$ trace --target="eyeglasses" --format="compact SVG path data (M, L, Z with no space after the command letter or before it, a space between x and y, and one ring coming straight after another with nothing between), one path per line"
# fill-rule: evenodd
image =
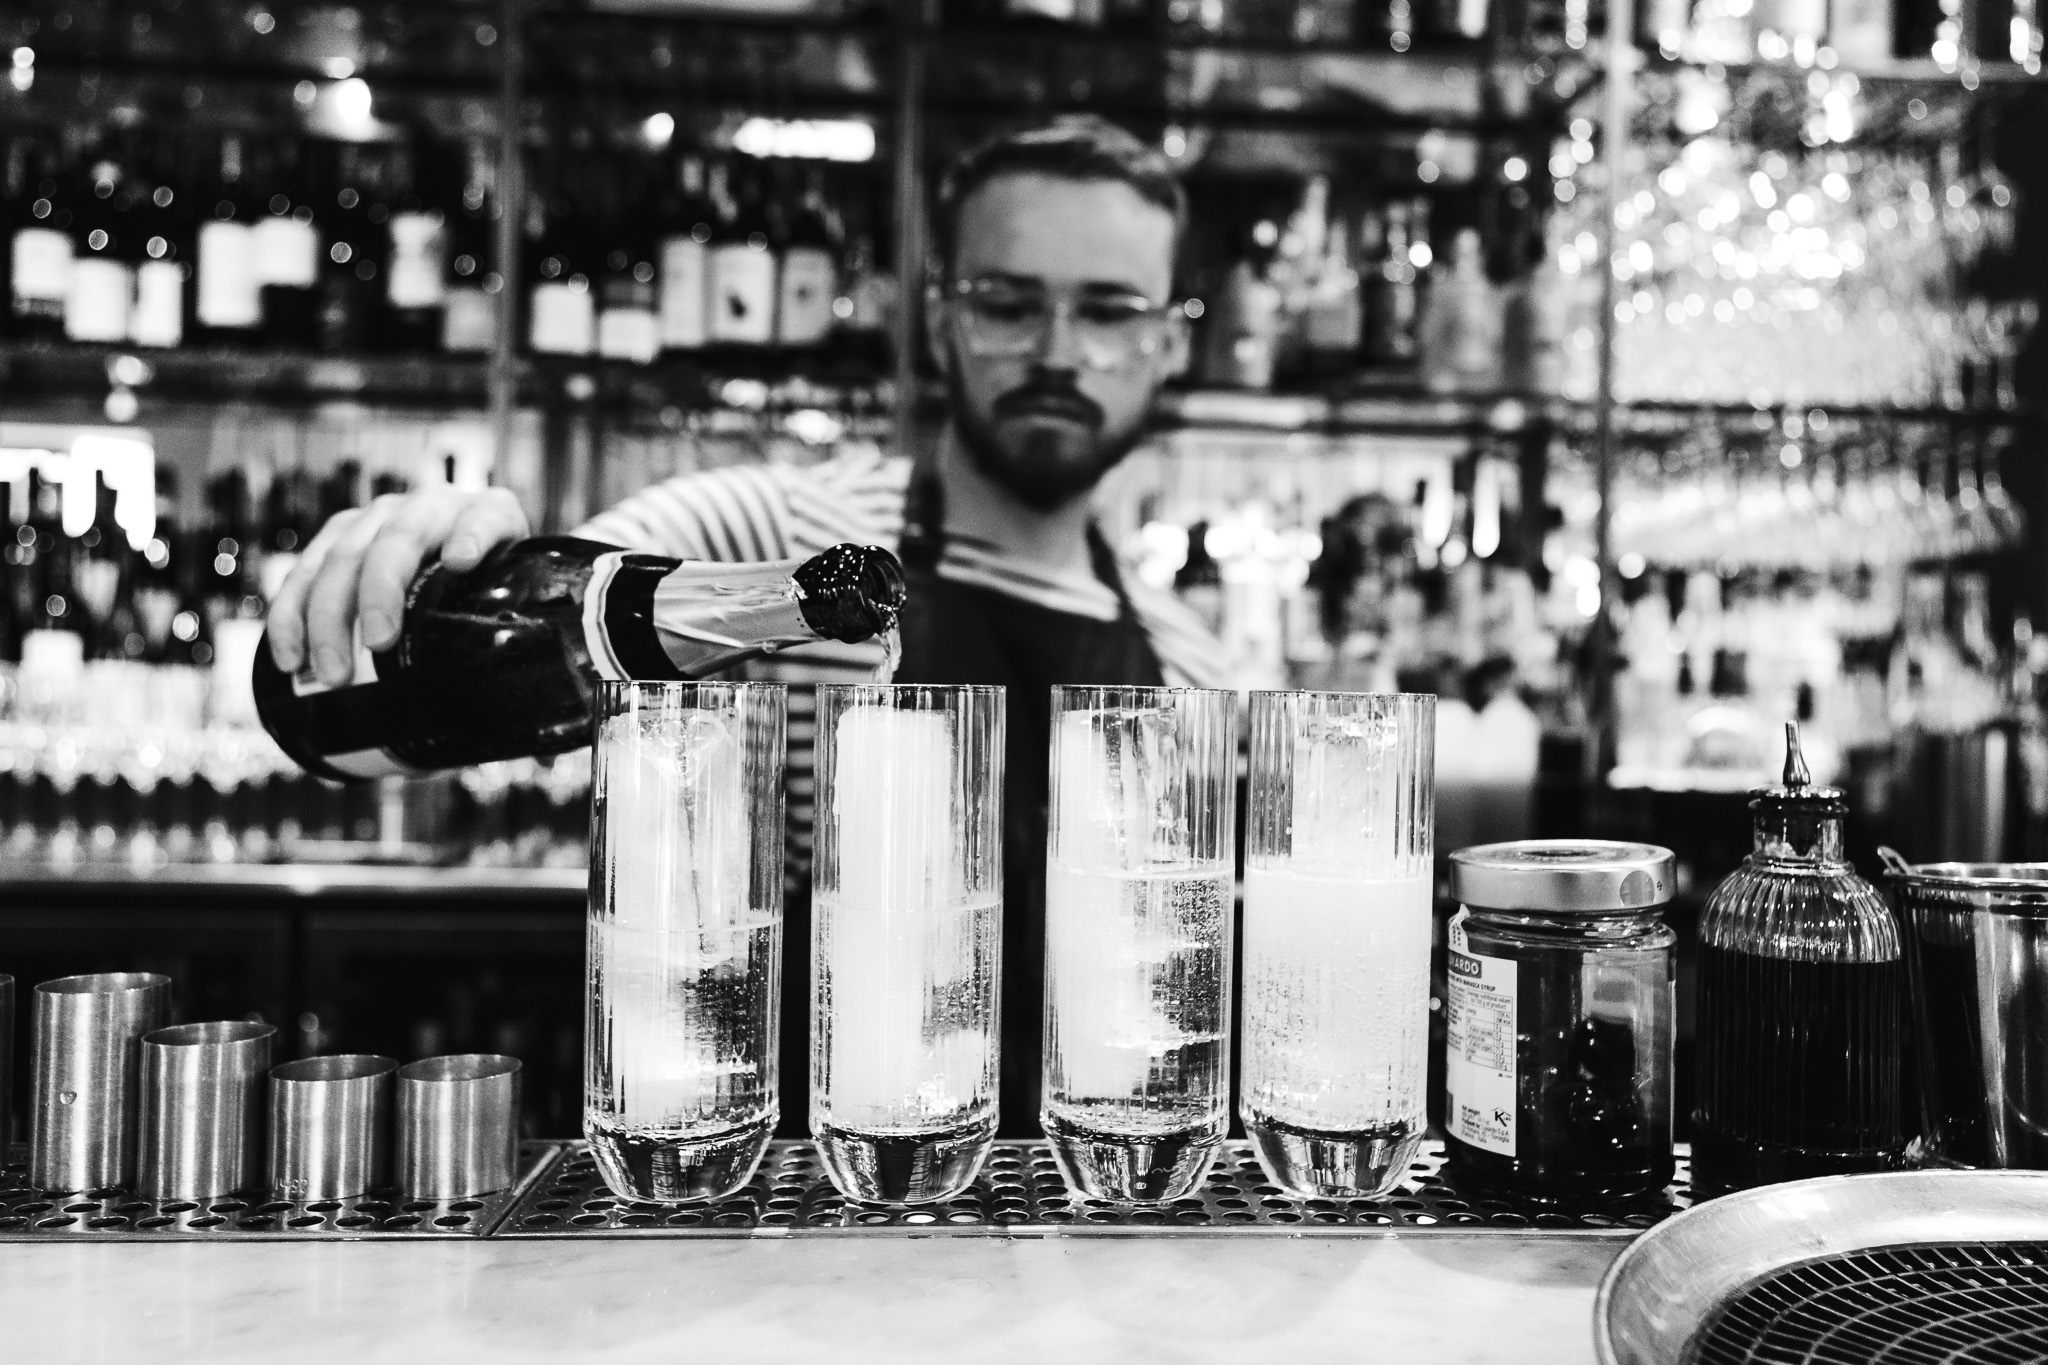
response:
M952 310L962 343L973 356L985 359L1017 359L1043 352L1051 343L1056 322L1063 318L1074 339L1079 358L1088 369L1115 370L1157 353L1164 343L1172 305L1127 292L1084 292L1074 297L998 279L978 278L958 281L952 288L958 307Z

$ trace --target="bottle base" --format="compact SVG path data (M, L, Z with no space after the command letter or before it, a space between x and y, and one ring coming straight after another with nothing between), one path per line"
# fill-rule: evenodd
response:
M1518 1158L1480 1149L1447 1135L1444 1143L1448 1169L1463 1190L1535 1205L1606 1205L1658 1194L1671 1184L1675 1166L1669 1142L1589 1153L1572 1151Z
M1311 1130L1248 1114L1244 1125L1256 1148L1261 1162L1272 1181L1297 1196L1328 1198L1374 1198L1390 1192L1406 1175L1425 1138L1422 1122L1396 1124L1356 1133Z
M703 1137L674 1135L611 1126L587 1117L584 1127L586 1141L607 1186L619 1197L638 1201L662 1203L689 1203L722 1199L736 1192L751 1179L772 1138L777 1115L772 1110L757 1122Z
M1836 1152L1727 1138L1699 1126L1696 1119L1692 1145L1691 1185L1695 1199L1706 1199L1755 1187L1824 1176L1885 1172L1909 1168L1906 1144L1871 1150Z
M900 1204L930 1203L956 1196L971 1186L994 1145L994 1116L970 1124L926 1133L904 1134L865 1133L824 1124L813 1124L813 1135L823 1164L834 1186L849 1199L871 1203Z
M1194 1189L1210 1167L1228 1124L1224 1118L1176 1132L1135 1134L1110 1132L1075 1123L1044 1111L1040 1120L1055 1158L1070 1185L1087 1197L1127 1203L1159 1202L1179 1198Z

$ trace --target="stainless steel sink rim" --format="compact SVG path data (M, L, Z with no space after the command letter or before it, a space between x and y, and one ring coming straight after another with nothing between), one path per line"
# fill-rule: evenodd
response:
M1813 1179L1746 1191L1701 1204L1658 1225L1627 1246L1602 1279L1594 1307L1594 1341L1600 1365L1665 1365L1678 1360L1717 1305L1766 1274L1797 1263L1872 1248L1929 1243L2040 1241L2048 1237L2048 1172L1932 1170Z

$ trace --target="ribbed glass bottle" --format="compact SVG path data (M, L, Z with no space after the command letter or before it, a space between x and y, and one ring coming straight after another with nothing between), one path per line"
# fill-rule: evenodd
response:
M1906 987L1898 922L1881 892L1856 874L1842 852L1845 799L1840 790L1812 786L1798 747L1796 728L1790 725L1784 785L1754 793L1754 852L1710 896L1700 923L1693 1183L1702 1196L1812 1176L1890 1169L1901 1165L1909 1137L1902 1092L1906 1019Z

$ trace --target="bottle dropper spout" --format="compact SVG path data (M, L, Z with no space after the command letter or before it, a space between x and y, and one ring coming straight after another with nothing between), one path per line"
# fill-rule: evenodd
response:
M1789 721L1785 723L1786 741L1786 758L1783 774L1783 787L1789 791L1796 791L1809 787L1812 779L1801 749L1797 722Z

